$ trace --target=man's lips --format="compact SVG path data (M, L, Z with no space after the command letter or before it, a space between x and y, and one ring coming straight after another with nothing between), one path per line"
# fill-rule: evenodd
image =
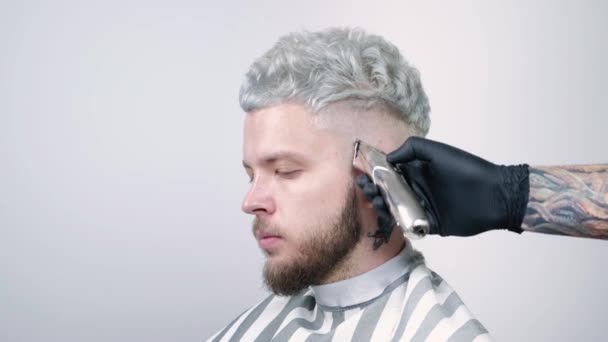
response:
M278 234L274 233L266 231L265 231L262 229L259 228L254 230L254 235L258 241L264 238L273 237L282 237Z
M280 239L280 236L276 234L262 233L260 234L258 234L259 239L262 239L272 237L279 237Z
M267 233L258 233L257 236L259 246L263 249L269 249L274 247L279 243L282 238L278 235Z

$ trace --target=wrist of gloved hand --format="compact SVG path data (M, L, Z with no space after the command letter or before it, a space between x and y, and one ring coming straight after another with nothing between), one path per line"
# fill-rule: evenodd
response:
M529 196L529 165L525 164L520 165L506 166L498 166L503 179L502 192L505 199L506 207L506 220L503 227L501 227L520 234L523 232L521 226L526 213Z

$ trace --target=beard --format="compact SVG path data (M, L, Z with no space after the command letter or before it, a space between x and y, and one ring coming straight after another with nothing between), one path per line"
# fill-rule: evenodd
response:
M274 293L278 295L288 296L293 295L312 285L319 285L345 258L354 248L361 239L361 222L355 194L354 184L348 193L344 206L335 219L322 227L310 227L309 232L318 232L301 241L294 252L295 255L290 262L279 265L272 265L266 261L263 272L265 286ZM260 222L256 217L253 227L255 231L262 227ZM272 231L282 231L280 227L270 227Z

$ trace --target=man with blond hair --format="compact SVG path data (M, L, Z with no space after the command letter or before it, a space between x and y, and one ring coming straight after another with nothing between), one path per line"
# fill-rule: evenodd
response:
M240 104L245 113L244 128L243 165L250 179L250 188L243 201L242 210L254 216L253 233L266 258L263 274L265 284L273 294L244 312L208 341L312 341L316 340L355 341L440 340L477 341L490 340L487 331L473 316L447 282L426 266L423 256L398 229L392 229L392 219L373 207L356 183L359 172L352 168L353 140L361 139L387 153L396 149L410 136L424 137L430 128L428 99L422 87L417 70L408 64L397 48L382 38L359 29L332 28L324 31L293 33L283 37L250 67L240 91Z

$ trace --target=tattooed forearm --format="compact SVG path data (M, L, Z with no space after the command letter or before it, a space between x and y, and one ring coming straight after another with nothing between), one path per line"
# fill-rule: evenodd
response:
M521 228L526 231L602 239L608 239L608 164L599 164L597 165L581 165L542 167L530 167L530 194L526 214Z

